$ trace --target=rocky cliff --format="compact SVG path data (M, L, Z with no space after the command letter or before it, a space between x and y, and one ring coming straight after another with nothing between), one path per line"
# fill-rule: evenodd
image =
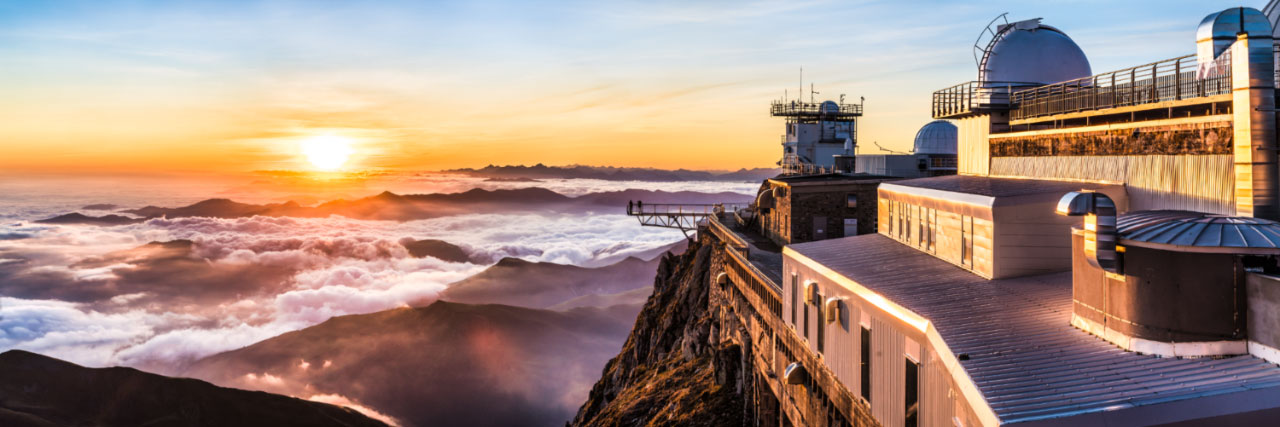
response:
M601 378L592 389L587 400L570 425L579 426L603 426L679 425L684 426L745 425L750 412L747 408L750 384L746 361L750 359L740 346L719 342L710 301L710 272L713 254L712 245L706 242L692 244L682 255L665 255L659 264L653 295L648 299L620 353L606 365Z

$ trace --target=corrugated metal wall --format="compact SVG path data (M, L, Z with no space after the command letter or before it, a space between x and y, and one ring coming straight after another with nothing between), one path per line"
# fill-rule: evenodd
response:
M904 383L905 369L904 336L889 323L873 317L872 322L872 383L871 400L872 414L886 427L900 427L904 426L905 404Z
M1130 210L1177 209L1231 215L1235 215L1234 184L1234 167L1231 155L1212 155L1083 156L1027 157L999 157L991 159L991 174L996 176L1103 181L1127 184Z
M952 388L950 377L944 366L934 352L927 350L927 345L922 353L919 417L921 427L952 427L953 410L956 406L951 392Z
M961 119L956 121L958 129L958 170L959 174L987 175L990 167L990 147L988 139L990 131L990 118L987 114L974 117Z

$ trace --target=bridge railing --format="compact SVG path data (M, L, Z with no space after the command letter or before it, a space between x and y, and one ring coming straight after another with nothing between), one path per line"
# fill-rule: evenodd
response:
M735 211L746 207L746 204L721 203L715 204L660 204L644 203L642 201L639 203L629 203L627 213L629 215L667 215L690 216L705 216L719 214L728 211Z
M1200 65L1195 55L1188 55L1074 80L1015 91L1012 95L1011 119L1020 120L1083 111L1149 104L1227 94L1231 93L1231 73L1230 50L1211 62Z

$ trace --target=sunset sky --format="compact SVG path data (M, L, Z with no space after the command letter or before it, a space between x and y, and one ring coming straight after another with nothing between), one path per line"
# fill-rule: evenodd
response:
M1194 52L1194 30L1202 16L1240 2L1218 1L1078 1L1028 2L793 1L633 1L299 2L0 2L0 171L23 173L123 172L237 172L266 169L306 169L301 143L320 134L351 140L349 169L435 169L533 163L716 169L771 166L778 159L781 122L768 116L767 104L788 89L794 98L799 66L824 98L867 98L860 143L864 152L875 152L873 142L906 151L917 128L926 123L931 91L975 78L971 44L990 18L1007 10L1013 20L1040 17L1070 34L1088 54L1097 73Z

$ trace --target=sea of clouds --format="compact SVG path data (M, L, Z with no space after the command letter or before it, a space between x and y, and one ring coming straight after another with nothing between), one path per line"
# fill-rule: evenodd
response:
M176 372L191 361L325 321L333 316L374 312L430 300L450 284L477 273L503 257L589 266L666 246L683 238L678 230L639 227L634 219L622 215L509 213L463 215L405 222L353 220L341 217L317 218L259 217L231 219L200 218L156 219L124 226L46 225L31 222L80 204L111 203L128 207L205 198L176 190L139 194L102 193L83 188L41 202L32 191L7 193L0 225L0 351L21 348L89 366L127 365L162 373ZM461 246L476 262L455 263L411 256L401 244L404 239L439 239ZM565 182L556 186L580 193L621 189L614 183L591 189L592 183ZM698 183L691 187L707 191L743 191L742 183ZM684 184L656 183L626 187L675 190L687 189ZM464 192L467 183L450 182L449 189ZM169 245L147 245L152 242L176 242Z

